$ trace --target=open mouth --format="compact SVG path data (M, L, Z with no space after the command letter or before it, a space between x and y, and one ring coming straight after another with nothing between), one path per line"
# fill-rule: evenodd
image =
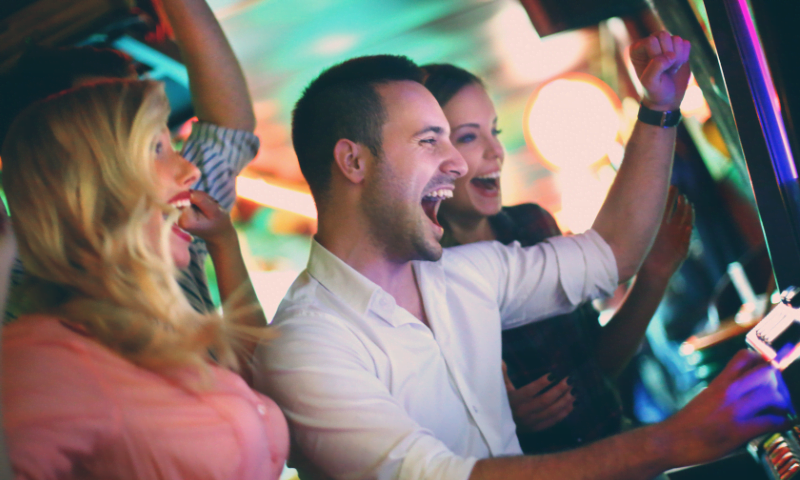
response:
M423 210L434 225L441 227L437 219L438 211L442 201L449 198L452 198L454 192L449 188L440 188L426 194L422 199L421 203Z
M173 197L168 203L179 210L182 211L187 208L193 207L191 200L190 192L183 192ZM178 226L177 223L173 223L171 227L173 233L184 241L191 242L192 240L192 235Z
M500 170L484 175L476 177L470 180L471 184L481 190L487 193L494 193L499 191L500 183L499 184L500 174Z

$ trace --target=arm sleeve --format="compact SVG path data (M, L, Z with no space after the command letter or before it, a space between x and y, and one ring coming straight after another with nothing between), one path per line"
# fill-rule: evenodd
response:
M449 249L456 255L448 260L474 270L471 274L476 280L484 283L496 297L501 315L503 330L571 311L585 301L611 295L618 285L618 274L615 257L607 243L592 229L583 234L550 238L531 247L521 247L518 241L506 246L496 242L483 242Z
M353 333L344 328L329 327L338 319L321 315L316 318L293 318L291 329L281 326L279 340L259 347L256 356L256 388L270 395L282 408L288 419L294 442L299 446L305 459L334 479L445 479L462 480L468 478L477 459L456 456L429 431L417 424L391 395L386 386L377 378L372 361Z
M100 445L109 439L116 426L114 409L79 349L61 345L11 341L3 344L3 369L2 386L4 423L9 456L16 478L51 479L64 478L72 472L74 467L94 454Z
M236 176L254 159L259 147L259 138L251 132L231 129L204 122L198 122L193 125L191 134L184 146L183 153L184 157L199 168L201 177L193 188L207 193L217 200L226 211L230 212L235 200L235 184Z

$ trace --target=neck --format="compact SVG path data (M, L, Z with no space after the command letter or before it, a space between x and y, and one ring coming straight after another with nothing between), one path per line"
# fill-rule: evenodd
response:
M446 226L454 240L460 245L484 241L489 241L496 240L496 236L489 221L489 217L485 216L469 216L447 215Z
M331 218L321 214L317 233L315 239L324 247L339 258L349 266L360 273L394 297L398 305L405 306L406 300L418 297L418 293L411 262L394 260L388 257L385 247L373 238L368 229L364 227L366 220L358 221L351 221L335 216Z

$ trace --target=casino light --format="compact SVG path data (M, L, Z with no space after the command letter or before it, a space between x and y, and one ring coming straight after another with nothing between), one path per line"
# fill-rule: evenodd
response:
M698 122L702 124L711 117L711 112L701 89L692 75L684 97L680 107L682 115L686 118L695 118Z
M615 149L621 126L621 102L613 90L598 78L584 73L569 73L544 84L535 91L527 104L523 120L526 142L545 162L546 166L555 171L566 169L571 170L587 168L605 157Z
M271 208L285 210L291 212L313 219L317 218L316 206L312 197L310 194L270 184L262 179L243 177L241 176L236 179L237 196L241 197Z

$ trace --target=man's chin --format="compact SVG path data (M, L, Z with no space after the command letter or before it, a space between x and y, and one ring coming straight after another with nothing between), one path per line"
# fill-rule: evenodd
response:
M428 261L437 261L442 258L443 253L443 249L438 240L433 242L427 242L423 245L418 245L417 252L419 260Z

